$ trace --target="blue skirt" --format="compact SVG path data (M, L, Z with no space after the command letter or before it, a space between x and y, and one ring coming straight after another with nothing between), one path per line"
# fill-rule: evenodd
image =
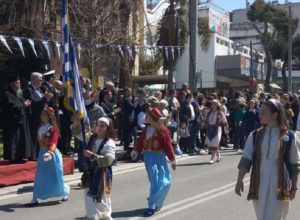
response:
M158 152L146 152L148 151L144 152L144 158L145 166L147 171L148 177L150 184L150 195L148 198L148 208L151 209L161 209L166 198L170 188L171 182L171 175L168 168L167 162L165 156L165 154Z
M38 158L34 184L33 191L33 199L40 199L44 200L53 197L67 197L70 192L70 187L64 183L63 174L63 169L62 156L59 150L56 149L53 156L51 160L46 162L43 159L43 155L48 151L44 148L40 148Z

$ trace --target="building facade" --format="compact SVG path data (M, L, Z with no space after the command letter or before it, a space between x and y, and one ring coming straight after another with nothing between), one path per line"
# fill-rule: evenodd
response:
M198 34L196 49L197 47L196 62L196 73L195 84L197 89L208 88L216 88L219 90L227 90L234 87L250 87L249 79L254 77L260 80L264 73L264 56L256 51L254 57L252 57L252 69L251 64L250 48L246 46L241 45L229 39L229 13L226 12L209 3L204 5L202 3L198 8L198 17L207 19L212 35L210 39L209 47L206 51L202 49L200 42L201 42L201 38ZM184 51L176 66L173 74L176 80L176 87L180 88L181 84L188 82L189 60L189 44L187 43Z

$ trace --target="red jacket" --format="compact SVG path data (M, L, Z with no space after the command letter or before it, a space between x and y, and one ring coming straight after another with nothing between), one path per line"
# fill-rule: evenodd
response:
M137 143L137 145L135 149L138 153L140 153L147 150L152 151L161 151L165 152L167 156L170 161L174 161L175 160L175 156L171 140L168 129L162 125L160 125L159 128L160 131L159 134L155 135L148 139L146 139L146 135L147 127L143 129L142 133L141 133Z

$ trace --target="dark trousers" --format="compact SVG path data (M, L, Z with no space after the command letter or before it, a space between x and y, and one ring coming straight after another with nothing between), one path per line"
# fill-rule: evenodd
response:
M193 151L197 146L197 137L200 130L200 129L196 121L195 122L191 122L190 125L190 131L191 145L191 149L189 150Z
M83 142L79 140L76 137L75 139L75 148L78 149L78 168L80 172L82 172L86 170L87 170L88 167L86 159L87 161L87 159L84 155L84 146Z
M234 142L234 149L244 149L245 139L244 132L244 128L242 124L242 122L236 122L235 125Z
M133 132L134 128L134 123L129 121L125 122L123 120L123 126L122 130L123 136L124 149L125 151L129 151L130 149L130 144L132 141Z

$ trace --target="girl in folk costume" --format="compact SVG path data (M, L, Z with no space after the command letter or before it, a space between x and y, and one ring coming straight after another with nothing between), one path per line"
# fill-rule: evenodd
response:
M86 215L87 219L112 219L111 215L112 211L110 195L110 192L112 184L112 168L111 166L115 158L116 147L113 139L116 133L113 127L113 125L110 119L101 116L97 123L96 132L90 137L87 148L84 152L84 155L89 158L88 169L90 174L88 179L87 184L85 191L85 203Z
M235 190L236 194L241 195L244 189L243 179L246 173L252 168L249 193L247 199L253 201L256 214L258 220L281 220L286 219L289 207L289 202L295 198L297 187L297 176L299 172L300 162L299 139L293 131L289 130L284 108L278 100L270 99L262 105L260 113L260 121L264 126L250 133L247 139L242 157L238 166L239 172Z
M228 132L228 126L226 118L224 113L221 109L221 108L220 104L218 100L214 99L211 103L211 111L208 112L206 118L206 136L205 143L208 147L211 154L211 158L210 162L212 165L215 161L219 162L221 160L221 156L219 150L219 146L222 134L222 125L224 128L224 130L227 136Z
M155 212L162 208L164 202L170 188L171 180L171 176L167 164L165 153L171 162L172 168L174 171L176 168L176 163L175 156L170 138L168 129L163 125L159 124L159 120L162 116L157 108L150 108L147 113L146 118L146 122L150 125L144 129L141 134L136 147L131 154L133 160L135 160L140 153L144 152L144 158L145 166L150 184L150 194L148 198L148 210L143 214L147 217L152 216Z
M59 132L54 109L50 107L45 107L41 114L41 125L38 130L38 141L40 148L38 158L33 190L33 200L29 203L25 204L26 207L31 207L39 205L38 199L47 199L53 197L62 197L62 201L67 201L70 191L70 187L64 184L63 173L63 167L62 156L61 152L57 149L57 145L59 136Z

